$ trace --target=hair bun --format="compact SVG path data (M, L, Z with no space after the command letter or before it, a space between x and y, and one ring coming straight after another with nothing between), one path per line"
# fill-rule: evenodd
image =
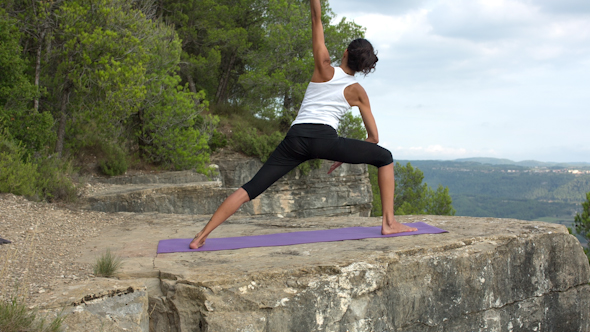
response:
M347 64L350 68L356 72L361 72L366 75L370 73L375 70L376 64L378 62L378 58L371 43L368 40L361 38L353 40L348 47L348 60Z

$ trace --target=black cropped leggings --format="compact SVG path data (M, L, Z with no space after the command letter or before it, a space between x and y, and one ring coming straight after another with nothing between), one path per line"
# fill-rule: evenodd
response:
M336 130L327 125L317 124L299 124L293 126L285 138L278 146L254 177L247 183L242 186L251 200L258 196L283 176L303 162L313 159L323 159L352 164L368 164L378 167L386 166L393 162L392 154L386 149L376 144L360 140L338 137Z

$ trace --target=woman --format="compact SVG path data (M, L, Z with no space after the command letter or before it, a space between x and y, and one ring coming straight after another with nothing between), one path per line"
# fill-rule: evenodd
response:
M312 159L324 159L337 161L330 167L329 174L343 163L359 164L364 163L378 167L378 183L380 188L383 210L382 235L415 231L418 229L406 226L397 222L394 216L394 171L392 155L389 151L377 145L378 141L377 127L372 114L368 97L364 89L356 81L354 76L358 71L367 74L374 70L377 59L372 46L366 39L355 39L344 53L340 67L332 67L330 57L324 41L324 34L321 18L321 9L320 0L311 0L312 41L315 66L314 72L298 114L286 136L252 180L231 194L220 206L207 224L195 237L189 245L192 250L203 246L208 235L238 209L242 204L255 198L275 182L302 162ZM369 137L364 141L338 137L336 129L340 118L352 106L358 106Z

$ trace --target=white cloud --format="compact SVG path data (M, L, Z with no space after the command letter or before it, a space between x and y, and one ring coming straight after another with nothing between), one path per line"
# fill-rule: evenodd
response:
M433 28L433 33L444 37L464 39L480 42L486 40L509 38L519 33L535 20L535 8L518 1L499 0L495 1L485 0L476 1L470 0L447 0L438 2L429 13L429 21Z
M367 36L380 52L377 71L361 81L369 94L380 131L381 142L387 142L398 159L450 159L479 156L506 157L516 160L531 159L563 161L590 161L590 154L585 146L590 140L589 122L590 83L590 10L585 9L589 1L567 0L561 5L559 0L433 0L420 2L403 10L375 10L369 13L357 12L353 19L367 28ZM367 7L382 2L368 0Z

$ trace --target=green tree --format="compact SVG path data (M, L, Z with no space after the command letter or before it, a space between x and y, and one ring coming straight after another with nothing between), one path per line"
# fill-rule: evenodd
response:
M346 112L340 120L338 130L338 135L342 137L351 138L356 139L363 140L367 138L367 133L362 120L361 116L356 116L350 111Z
M61 155L66 139L73 149L88 145L95 141L117 141L117 138L124 138L124 121L132 114L136 112L145 96L145 64L148 59L148 52L143 42L152 32L153 23L144 19L143 13L131 7L131 3L124 0L76 0L66 2L59 8L57 14L60 18L59 26L55 33L48 75L50 91L58 106L55 113L58 120L56 151Z
M30 77L26 76L27 62L22 56L22 48L19 42L21 34L17 28L17 20L10 18L0 7L0 74L0 117L0 121L10 134L14 138L22 143L27 155L53 144L54 136L52 132L53 119L50 113L40 113L30 107L31 101L37 97L37 90L30 81Z
M574 226L577 234L582 235L585 239L590 240L590 191L586 195L586 201L582 203L582 210L581 214L577 212L574 220ZM590 261L590 251L588 248L584 248L584 250Z
M262 36L262 22L265 15L265 0L190 0L186 1L172 0L160 1L159 10L166 21L173 24L182 41L182 50L181 75L193 93L204 90L214 103L224 103L235 95L236 88L240 88L236 83L245 65L244 59L254 44L258 44Z
M409 162L405 167L396 162L395 169L395 213L400 215L411 214L454 215L456 212L452 206L452 199L449 193L448 187L439 186L436 191L430 188L426 183L422 183L424 178L423 172L416 168L413 168ZM358 139L365 139L367 134L360 116L355 116L350 110L341 119L338 130L339 135L343 137ZM369 165L369 178L371 183L373 195L373 202L372 215L379 216L382 214L382 206L378 184L378 171L376 167Z
M395 167L395 212L397 215L420 214L447 215L454 215L455 211L452 206L452 200L447 187L439 186L436 191L432 190L426 183L423 183L424 175L418 168L414 168L409 162L405 167L396 162Z
M141 154L145 160L159 164L163 164L175 169L187 169L194 168L202 173L207 171L205 166L209 160L208 147L207 143L218 121L217 117L207 116L203 118L200 114L207 109L208 104L205 100L205 92L201 90L197 93L193 93L189 87L180 85L182 79L176 73L179 69L182 51L181 42L172 26L161 23L154 22L150 34L144 39L143 43L149 46L150 51L147 57L145 75L145 96L139 107L138 113L134 115L135 123L135 132Z
M314 67L311 39L311 26L309 22L309 2L302 0L293 1L281 0L269 0L266 16L264 22L264 37L254 50L250 51L247 60L247 69L244 74L240 76L240 82L244 88L248 92L243 101L255 109L258 115L269 118L280 117L283 129L287 128L297 114ZM324 26L326 43L333 62L337 62L341 57L349 42L353 39L364 36L364 30L359 26L344 19L334 26L331 22L335 16L329 6L328 2L322 2L322 19Z
M4 9L0 8L0 74L0 106L6 106L10 107L14 105L6 105L9 103L15 104L23 100L31 100L36 93L25 72L27 68L26 61L21 57L22 49L21 45L19 44L21 35L17 27L17 22L6 14Z

